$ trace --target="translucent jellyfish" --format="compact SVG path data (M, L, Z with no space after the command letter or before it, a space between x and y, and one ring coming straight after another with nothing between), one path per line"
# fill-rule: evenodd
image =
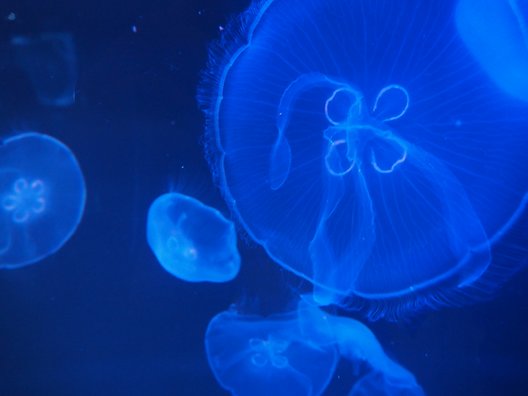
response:
M457 26L461 36L472 54L476 58L493 81L506 92L524 101L528 101L528 2L524 0L460 0L457 7Z
M244 316L231 309L212 318L206 333L205 344L209 364L218 382L234 396L318 396L325 390L334 373L338 359L335 346L329 344L322 346L303 336L300 330L296 312L264 318L257 316Z
M147 236L148 242L157 259L165 270L178 278L191 282L225 282L234 279L240 270L240 258L237 248L237 241L235 229L233 223L229 221L217 210L204 204L197 200L188 196L177 193L168 193L157 198L152 204L148 212L147 227Z
M357 379L350 392L349 396L425 396L423 390L409 371L387 356L373 333L364 325L353 319L328 314L311 304L301 301L297 310L289 313L267 317L240 314L233 309L221 313L211 320L206 333L205 342L209 364L218 382L234 395L320 395L325 391L334 373L339 357L349 360L361 372L361 366L367 366L368 371Z
M364 364L368 365L370 371L355 383L349 395L350 396L425 396L424 391L416 381L413 374L386 355L380 343L370 329L358 321L351 318L331 315L311 305L301 301L298 309L300 326L305 337L316 341L323 346L337 345L341 357L348 360L357 366Z
M25 71L33 86L39 101L44 105L59 106L71 106L75 100L75 91L77 80L77 62L75 46L72 35L67 33L47 33L36 36L16 36L11 39L11 43L14 49L16 64Z
M86 190L83 176L79 165L73 153L61 142L49 136L32 132L28 132L4 139L0 147L0 268L16 268L37 262L59 250L74 233L81 219L84 210Z
M459 31L461 26L479 27L478 19L464 15L464 7L477 4L470 0L433 2L382 0L259 0L224 31L222 40L212 46L209 63L198 96L207 116L208 153L213 172L236 219L277 263L314 283L314 295L319 304L340 303L354 308L365 307L372 318L399 314L429 306L458 303L471 294L465 289L476 284L492 262L494 248L519 221L528 201L528 162L524 159L528 144L528 105L524 99L527 91L510 76L498 76L504 70L487 59L485 43L496 35L497 43L509 42L499 51L510 69L523 70L525 56L521 49L523 33L509 31L527 26L519 19L514 28L508 25L512 17L498 1L486 0L499 9L498 30L488 29L481 38L471 28L466 36ZM501 265L505 268L518 266L521 256ZM484 23L493 13L492 9L483 11Z

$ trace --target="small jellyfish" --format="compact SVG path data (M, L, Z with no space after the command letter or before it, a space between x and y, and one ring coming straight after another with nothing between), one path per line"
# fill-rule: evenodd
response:
M75 101L75 90L77 82L77 62L75 46L72 35L68 33L47 33L35 36L14 36L11 40L15 55L15 63L26 73L34 88L38 101L45 105L63 107L72 105Z
M456 11L457 27L463 40L472 54L482 66L485 71L496 84L507 93L524 101L528 101L528 3L524 0L459 0Z
M3 140L0 146L0 268L16 268L37 262L56 252L65 244L75 231L83 215L86 192L84 178L77 160L69 148L59 141L49 136L29 131Z
M257 316L243 316L233 310L229 310L214 317L209 324L205 337L206 351L210 367L219 383L234 396L316 396L322 394L333 376L338 360L336 349L333 345L321 345L308 338L304 337L300 329L296 312L264 318Z
M528 203L528 163L525 159L528 142L528 105L524 99L528 97L526 1L510 0L466 0L428 1L402 0L257 0L239 19L226 28L222 40L212 46L198 97L207 117L206 139L210 165L235 218L276 263L313 283L314 296L320 305L335 304L364 311L371 318L393 318L431 307L464 303L484 289L493 289L527 258L513 255L495 266L496 248L520 221ZM498 274L488 282L479 283L485 273Z
M389 357L384 351L380 343L370 329L358 321L351 318L335 316L322 311L314 305L301 300L298 307L299 322L304 336L308 339L317 340L321 346L337 345L340 356L356 365L367 364L371 371L357 380L348 396L424 396L425 392L417 382L413 374Z
M202 203L195 199L188 196L176 193L168 193L157 198L150 207L147 220L147 240L158 261L166 271L179 278L191 282L226 282L236 277L240 268L240 258L237 248L237 239L234 224L226 219L219 211Z

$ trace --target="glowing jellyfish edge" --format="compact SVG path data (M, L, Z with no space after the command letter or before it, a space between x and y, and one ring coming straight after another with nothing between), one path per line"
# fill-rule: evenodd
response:
M282 266L313 282L318 301L365 309L369 318L394 317L426 307L460 304L493 292L527 257L521 248L512 254L502 253L501 241L517 227L526 207L528 183L519 166L521 148L528 143L522 132L528 124L526 105L500 90L500 82L483 75L474 51L459 37L455 20L437 17L443 15L434 4L401 3L399 20L386 11L394 5L392 1L346 3L341 0L290 1L256 1L242 16L223 31L221 39L211 47L210 58L198 96L207 117L207 154L214 175L236 217L253 239L265 247L269 255ZM327 173L320 177L308 165L313 156L297 161L304 152L313 153L302 139L311 126L320 127L322 169ZM375 54L361 40L368 34L383 33L394 32L388 38L393 46L377 43L382 52ZM327 30L344 29L358 40L325 40ZM316 189L299 182L300 167L306 171L325 194L318 198ZM341 11L335 15L355 21L345 27L325 14L335 6ZM295 212L302 195L321 203L317 211L301 201L306 210ZM413 257L403 256L405 238L417 247ZM448 32L450 46L443 46L437 32ZM425 30L417 14L432 17ZM326 123L322 127L312 115L314 108ZM389 195L395 181L400 185L399 195ZM368 24L368 12L374 12L380 18ZM435 265L413 267L412 262L431 262ZM313 32L304 37L289 37L296 32ZM427 40L413 39L417 28ZM484 163L474 154L489 152ZM404 208L407 216L397 217L397 207ZM305 124L300 123L299 113L311 119ZM323 101L316 107L305 107L319 98ZM378 29L377 22L396 26ZM356 213L347 224L345 213ZM421 79L426 72L438 79ZM513 9L522 28L518 7ZM381 65L367 62L369 55ZM376 246L385 244L385 255ZM499 154L513 149L508 157ZM453 6L470 1L451 2ZM475 114L473 108L486 109ZM349 68L355 73L341 73ZM390 263L381 269L380 262Z
M194 198L178 193L169 193L159 196L150 206L147 219L147 242L161 265L166 271L183 280L191 282L227 282L236 277L240 268L240 258L237 247L237 238L233 223L229 221L217 210L202 203Z
M84 210L86 198L86 189L83 175L76 158L69 148L55 138L35 132L27 132L3 139L0 150L0 268L13 269L35 263L58 251L72 236L81 220Z

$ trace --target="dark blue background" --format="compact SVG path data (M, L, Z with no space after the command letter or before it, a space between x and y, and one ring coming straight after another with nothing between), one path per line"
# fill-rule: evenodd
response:
M172 189L191 195L226 212L225 206L212 182L202 151L201 138L204 122L195 100L196 87L207 56L207 46L230 15L247 7L247 0L109 0L71 1L3 0L0 5L0 46L6 45L12 35L48 32L72 32L76 43L79 71L75 106L63 109L39 106L28 80L19 70L3 65L0 75L0 125L3 135L34 129L64 141L80 159L88 189L86 210L81 225L71 240L55 255L38 264L17 270L0 272L0 395L224 395L208 368L203 346L204 331L210 318L233 303L264 313L283 308L302 283L269 261L258 247L240 242L244 266L238 279L228 284L187 284L164 272L150 252L145 239L145 222L148 205L159 195ZM429 395L528 395L528 299L526 288L528 272L517 273L492 302L422 314L408 324L375 323L370 326L391 355L412 371ZM344 395L351 382L350 366L342 365L327 395ZM10 12L16 12L16 21L5 19Z

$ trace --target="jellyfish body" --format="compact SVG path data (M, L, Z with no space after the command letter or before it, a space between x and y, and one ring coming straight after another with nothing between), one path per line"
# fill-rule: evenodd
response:
M77 63L75 46L72 35L67 33L46 33L35 37L25 36L15 36L10 40L14 50L16 64L26 73L34 88L38 101L45 105L64 107L72 105L75 101L75 90L77 82Z
M335 370L338 359L336 348L332 345L320 345L312 340L304 337L300 330L296 312L264 318L257 316L243 316L231 310L219 314L212 319L208 327L205 338L205 344L209 364L218 382L233 395L240 396L287 396L291 395L306 396L320 395L326 388Z
M81 219L84 210L86 190L83 176L79 165L75 157L68 147L52 137L37 133L29 132L5 139L0 147L0 268L16 268L39 261L59 250L74 233Z
M425 396L424 391L416 381L412 373L387 356L375 336L365 325L351 318L330 315L310 303L301 300L296 311L285 314L262 317L254 315L242 315L232 309L221 313L212 319L206 332L205 343L209 364L218 382L234 395L321 395L333 376L339 357L348 360L356 367L368 366L368 372L355 382L349 396Z
M461 36L472 54L479 62L490 77L501 89L515 97L528 102L528 3L524 0L461 0L457 7L457 26Z
M225 282L231 280L238 274L240 266L240 258L237 248L237 241L235 229L233 223L229 221L217 210L204 204L197 200L188 196L176 193L168 193L157 198L152 204L148 212L147 227L147 236L148 242L153 252L164 269L178 278L191 282Z
M254 240L261 244L277 263L314 283L315 298L322 304L339 303L348 295L362 307L365 301L411 300L406 309L449 302L442 292L463 288L479 279L491 262L493 247L519 219L526 205L528 186L528 163L523 160L528 143L528 108L525 102L500 90L483 70L490 62L476 58L458 30L454 10L458 3L381 0L269 0L255 3L211 50L211 61L198 96L208 115L209 161L233 213ZM388 314L381 305L375 308L377 317ZM523 54L510 60L521 68ZM499 36L508 30L503 24Z

